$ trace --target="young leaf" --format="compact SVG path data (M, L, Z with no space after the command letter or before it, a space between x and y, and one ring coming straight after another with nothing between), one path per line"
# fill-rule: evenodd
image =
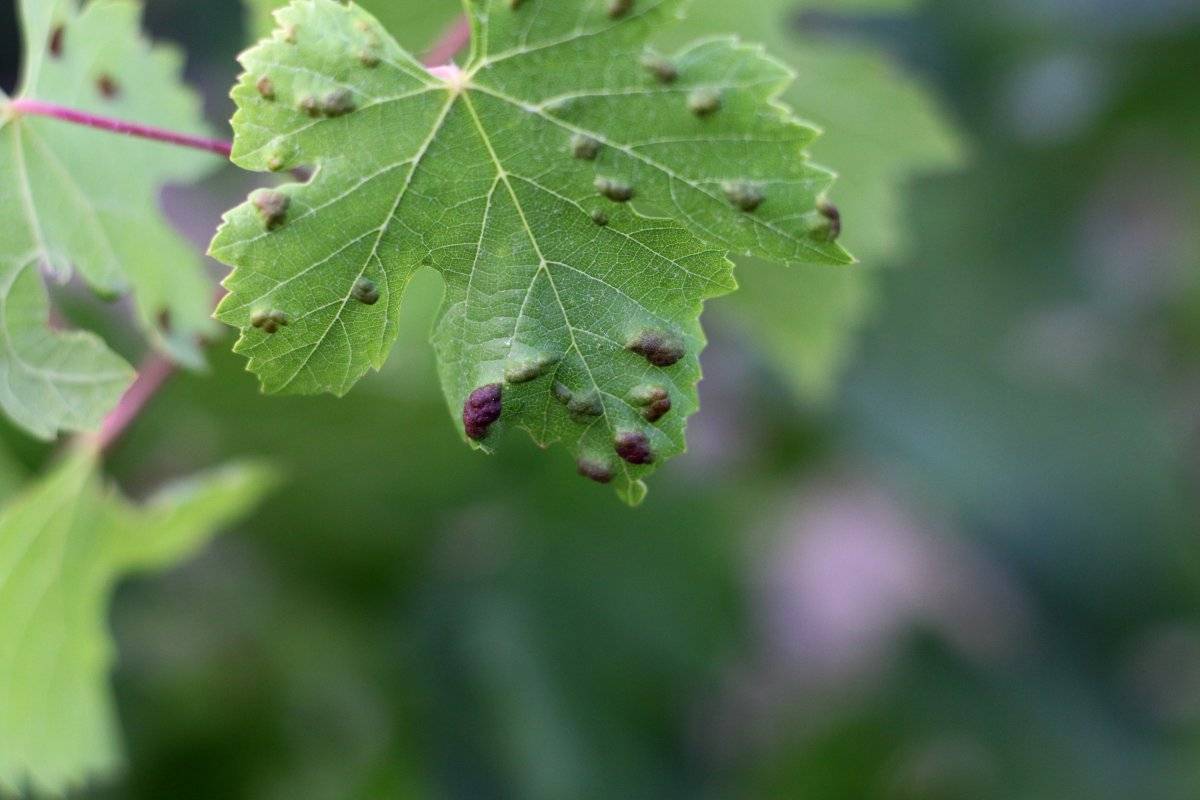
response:
M963 160L963 146L932 94L877 47L849 36L823 35L807 21L806 12L844 15L849 20L865 12L900 14L912 11L913 0L762 0L740 4L717 0L693 0L679 34L689 37L720 31L735 31L748 40L761 42L793 68L797 76L784 98L826 132L812 147L815 158L840 166L836 202L849 223L842 240L867 269L827 270L804 267L786 274L750 260L739 262L740 288L729 308L769 354L772 362L802 398L827 399L872 303L875 279L871 267L903 257L909 238L904 224L908 182L921 173L954 168Z
M278 31L241 57L246 72L235 89L235 162L248 169L281 171L305 163L319 167L311 182L257 195L229 213L212 246L213 255L235 267L217 317L244 331L237 345L268 392L346 392L370 367L380 367L394 338L403 289L417 268L428 264L442 273L447 297L434 336L445 395L467 438L486 448L504 428L523 427L542 446L561 439L573 450L586 477L613 484L630 503L645 495L641 477L684 447L684 421L697 407L702 302L735 288L725 251L755 253L781 262L839 264L849 257L819 226L818 202L832 179L803 155L816 133L773 102L791 75L759 50L728 39L703 41L672 57L676 78L666 83L645 65L646 40L679 12L679 0L637 0L633 5L553 0L469 2L473 47L466 65L427 72L361 8L328 0L298 0L277 13ZM671 413L649 413L640 399L656 388L668 394ZM376 303L358 299L364 280L379 293ZM761 203L739 203L737 192L761 193ZM278 218L263 205L287 210Z
M213 157L20 113L0 94L0 214L7 223L0 245L0 364L0 404L14 420L38 436L51 437L58 429L90 429L114 404L132 377L128 367L91 334L55 334L46 329L46 299L38 274L39 266L64 279L73 267L96 290L108 296L132 290L140 323L154 343L190 366L203 363L195 339L210 328L211 285L196 251L167 225L155 204L162 183L193 180L214 164ZM75 0L23 0L19 3L25 43L24 74L19 98L61 103L86 112L194 133L204 132L198 99L180 83L181 57L174 49L151 48L139 35L140 5L129 0L95 0L80 11Z
M174 486L138 508L104 485L97 472L95 452L77 452L13 500L0 513L0 795L28 790L58 794L117 768L120 747L107 683L114 652L104 620L115 583L130 572L165 568L189 556L220 529L246 514L273 482L266 471L256 466L234 466Z

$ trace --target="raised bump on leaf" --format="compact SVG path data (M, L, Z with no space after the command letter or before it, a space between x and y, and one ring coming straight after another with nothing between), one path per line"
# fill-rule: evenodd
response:
M761 186L747 181L727 181L722 184L722 189L729 201L735 206L743 211L750 213L755 211L761 206L765 199L765 194Z
M365 278L359 278L353 287L351 293L353 298L359 302L369 306L374 305L380 300L381 295L377 284L372 280Z
M607 11L608 16L613 19L617 19L627 14L634 7L634 0L610 0Z
M640 431L624 431L617 434L614 440L614 449L618 456L627 462L634 465L645 465L652 464L655 460L655 456L649 440L646 434Z
M269 231L277 229L284 223L290 203L290 198L284 193L273 190L261 190L254 195L252 202L259 214L265 229Z
M721 108L721 95L718 90L708 87L703 87L694 90L688 97L688 108L695 115L703 117L713 114Z
M256 88L261 96L266 100L271 101L276 100L276 93L274 84L270 77L263 75L256 83Z
M577 462L577 471L579 475L601 484L610 484L614 477L614 473L611 463L590 457L581 457Z
M320 112L329 117L338 117L350 113L355 110L356 106L353 95L348 89L340 88L331 91L325 95L321 102Z
M679 337L671 333L659 330L647 329L641 331L631 338L627 345L628 350L642 356L653 365L660 367L669 367L681 360L685 354L684 344Z
M572 139L571 143L572 153L575 158L582 160L594 160L598 155L600 148L600 142L594 138L583 134L576 134Z
M527 351L509 358L505 366L505 382L515 385L526 383L535 380L545 374L549 368L558 363L559 359L546 354Z
M630 404L642 408L642 415L648 422L655 423L671 411L672 405L670 395L664 387L646 384L635 388L630 394Z
M627 202L635 196L635 191L631 185L621 181L601 176L595 179L594 184L597 191L603 196L615 202Z
M609 223L609 217L607 213L600 209L596 209L591 212L590 216L594 224L601 227L607 226Z
M114 78L110 75L106 73L98 77L96 83L97 89L102 96L107 99L113 99L119 92L119 86Z
M61 25L57 25L52 29L48 44L48 52L54 58L60 58L63 52L63 46L65 34L65 28Z
M842 231L842 219L840 211L836 205L822 199L818 201L816 210L804 216L805 231L814 241L825 242L832 242L838 239Z
M487 436L490 426L500 418L502 411L502 401L503 385L495 383L476 388L469 396L464 404L463 417L464 429L468 437L474 440L481 440Z
M674 63L662 56L652 53L648 53L642 57L642 66L656 78L660 83L667 84L674 83L678 78L678 69Z

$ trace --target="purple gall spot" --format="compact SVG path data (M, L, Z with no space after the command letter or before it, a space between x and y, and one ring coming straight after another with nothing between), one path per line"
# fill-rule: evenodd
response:
M250 324L255 328L263 328L270 319L269 312L262 310L255 310L250 317Z
M594 138L583 134L577 134L572 138L571 145L574 158L582 160L595 160L600 150L600 142Z
M284 223L290 203L290 198L281 192L270 190L265 190L256 193L252 202L258 213L264 228L268 231L275 230Z
M99 92L105 99L112 99L116 97L120 91L117 83L109 74L102 74L97 80L96 85Z
M634 4L634 0L611 0L608 6L607 13L610 18L615 19L622 17L632 10Z
M719 110L721 106L721 95L717 90L710 88L698 88L690 94L688 100L688 108L695 115L701 117L709 116Z
M643 330L631 339L627 346L628 350L642 356L654 366L667 367L674 365L683 358L685 351L682 341L677 337L666 332L651 330Z
M272 80L267 76L261 76L255 84L258 92L263 99L269 101L274 101L276 97L275 87Z
M57 59L62 56L65 33L64 26L58 25L52 30L48 44L48 49L49 53L53 58Z
M657 81L664 84L670 84L675 82L678 78L678 70L674 63L667 59L655 54L648 54L643 57L642 62L643 67L654 76Z
M351 296L357 301L369 306L374 305L380 300L381 295L378 287L376 283L366 278L359 278L354 285L351 292Z
M736 207L745 212L750 213L758 209L765 200L764 192L760 186L744 181L727 181L722 184L722 188L728 200Z
M275 323L278 327L283 327L289 325L289 319L286 313L280 310L273 310L269 312L268 317L269 321Z
M654 463L655 457L648 438L645 433L637 431L628 431L617 434L614 440L614 448L617 455L630 464L639 465L646 465Z
M642 415L648 422L655 423L672 410L672 402L670 396L666 389L660 386L645 385L638 387L631 392L630 399L631 404L642 408Z
M634 197L635 193L633 188L628 184L612 179L604 177L596 177L594 184L596 190L603 196L615 202L628 202Z
M591 220L598 226L603 227L609 225L609 218L608 214L601 210L597 209L591 212Z
M842 218L839 210L837 206L825 200L820 200L817 205L817 210L829 223L831 240L836 240L840 235L842 231Z
M599 460L586 458L580 458L577 462L577 468L578 474L591 480L601 484L607 484L611 482L614 476L611 466L607 463Z
M502 411L502 385L497 383L483 386L474 390L467 399L464 405L463 417L464 429L468 437L477 441L486 437L490 426L500 418Z

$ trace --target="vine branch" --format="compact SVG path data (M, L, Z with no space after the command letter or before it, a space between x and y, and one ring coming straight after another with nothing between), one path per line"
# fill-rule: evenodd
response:
M152 126L97 115L49 102L25 98L19 98L9 103L9 110L18 114L44 116L114 133L132 136L205 151L229 158L233 145L228 141L186 134Z

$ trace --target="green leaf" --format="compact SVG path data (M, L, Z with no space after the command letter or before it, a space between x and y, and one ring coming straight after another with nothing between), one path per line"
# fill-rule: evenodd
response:
M112 772L119 764L119 741L107 681L114 654L105 619L109 599L119 578L132 572L166 568L190 556L216 532L246 514L273 482L263 468L245 465L226 468L173 486L140 507L130 504L100 479L94 451L79 451L10 502L0 514L0 792L41 791L57 793Z
M444 393L465 434L486 449L504 429L523 428L541 445L563 440L590 478L613 482L626 501L638 502L646 492L641 477L684 448L684 419L697 409L702 302L735 288L725 251L751 252L786 263L848 263L817 206L832 177L808 162L803 149L816 135L773 101L792 76L758 49L727 39L704 40L672 57L673 81L646 66L646 40L677 16L679 0L638 0L624 14L592 1L468 2L473 30L472 52L464 68L428 73L362 9L326 0L299 0L277 13L280 29L241 57L246 72L234 90L235 162L248 169L278 171L309 163L319 168L310 183L261 192L228 214L211 252L234 268L218 318L243 330L237 346L268 392L346 392L369 368L381 366L394 339L403 290L417 269L432 265L443 277L447 294L434 335Z
M364 0L358 4L378 19L381 24L391 32L401 46L412 52L423 52L432 45L439 35L444 33L462 11L462 0ZM253 40L269 36L275 26L274 11L288 4L286 0L244 0L248 32Z
M15 112L0 94L0 214L7 222L0 250L0 404L13 419L36 435L50 438L56 431L93 429L116 402L132 377L128 366L89 333L56 334L46 328L46 294L40 282L39 266L63 279L74 269L104 296L132 292L139 321L154 345L187 365L203 364L196 337L210 331L211 284L196 250L168 226L155 202L161 184L194 180L216 163L212 156ZM86 112L198 134L206 133L198 99L180 83L182 56L173 49L149 46L139 34L140 5L128 0L94 0L81 11L73 0L24 0L19 4L26 46L21 97L63 104Z
M827 400L873 303L875 278L872 269L904 257L911 239L906 228L908 182L923 173L954 168L963 162L963 145L930 92L874 45L846 35L834 38L802 25L802 13L815 11L852 16L866 12L900 14L912 10L913 0L767 0L740 4L717 0L693 0L681 33L687 37L732 30L749 41L761 42L794 69L797 79L783 96L801 115L822 127L825 133L812 147L814 157L839 167L836 200L847 223L842 241L867 269L836 271L807 268L785 274L753 260L740 261L740 289L730 304L739 324L749 329L800 397L815 400Z

